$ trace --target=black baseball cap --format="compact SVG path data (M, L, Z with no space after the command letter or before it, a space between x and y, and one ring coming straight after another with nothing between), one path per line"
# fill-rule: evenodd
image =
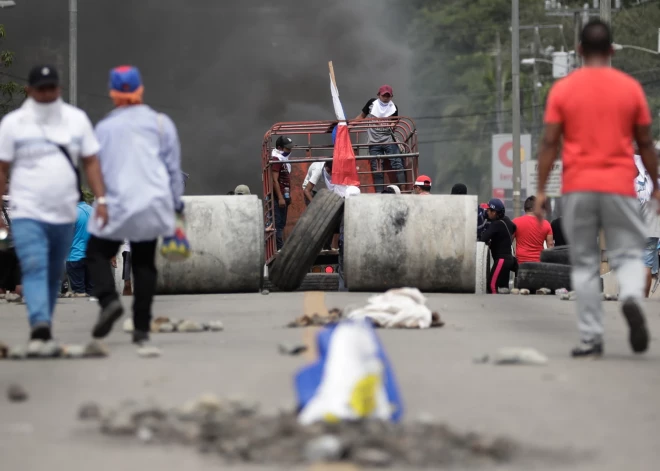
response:
M32 68L29 73L28 84L31 87L37 88L47 86L59 86L59 76L55 67L48 65L39 65Z

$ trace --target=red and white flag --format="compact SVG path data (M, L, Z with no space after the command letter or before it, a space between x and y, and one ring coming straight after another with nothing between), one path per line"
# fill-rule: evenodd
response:
M335 191L341 194L345 193L345 187L351 186L355 186L359 188L360 183L358 175L355 157L345 116L339 97L338 90L331 70L330 77L330 81L331 91L336 118L340 121L338 125L334 144L332 176L332 184L338 186L343 186L344 188L336 188Z

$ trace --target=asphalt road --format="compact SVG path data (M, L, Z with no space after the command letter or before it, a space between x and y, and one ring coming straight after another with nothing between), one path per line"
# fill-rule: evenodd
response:
M660 344L655 336L647 356L632 356L627 343L626 329L615 302L607 303L606 357L598 361L569 359L568 353L576 340L573 304L550 296L499 296L431 295L429 303L447 323L443 328L424 331L379 331L393 362L405 400L408 418L430 415L457 428L507 436L533 447L554 451L547 456L510 466L505 469L629 471L658 469L660 422ZM0 361L0 468L8 470L124 471L137 470L215 470L220 466L217 458L202 455L191 449L148 445L107 437L78 423L75 416L79 404L92 399L111 406L126 398L153 398L166 405L180 404L205 392L242 397L259 401L267 412L293 405L292 376L304 358L278 355L277 343L300 341L304 330L281 327L302 312L303 294L182 296L157 298L155 314L203 320L221 319L225 325L224 333L157 334L153 337L165 354L157 359L140 359L119 327L106 341L113 355L103 360ZM82 299L66 299L58 305L55 333L60 342L85 343L96 314L96 304ZM536 348L551 358L547 367L474 364L472 358L506 346L527 346ZM28 333L24 306L0 305L0 340L11 345L24 342ZM327 294L328 308L363 303L367 294ZM10 382L21 383L31 395L26 403L9 403L4 394ZM651 331L657 336L660 327L656 298L646 304Z

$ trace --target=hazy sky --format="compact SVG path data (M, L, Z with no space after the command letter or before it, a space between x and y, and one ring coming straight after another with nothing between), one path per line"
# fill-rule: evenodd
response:
M183 169L190 174L187 194L222 194L242 183L248 184L256 194L261 192L261 144L265 132L276 122L334 118L329 89L327 61L333 61L343 104L348 116L353 117L384 82L392 85L401 114L410 115L410 51L402 45L405 32L391 0L243 0L236 2L217 0L79 0L78 103L95 123L112 107L107 95L107 75L111 67L125 63L137 65L143 73L146 103L172 116L178 127L183 147ZM9 73L23 78L34 63L51 63L59 67L66 87L68 79L68 0L16 0L16 8L0 10L0 22L5 24L8 36L1 48L16 51L16 61Z

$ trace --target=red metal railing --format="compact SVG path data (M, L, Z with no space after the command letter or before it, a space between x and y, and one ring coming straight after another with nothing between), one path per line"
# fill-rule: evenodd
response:
M285 135L291 137L294 142L294 148L288 163L292 163L291 182L291 204L288 208L287 223L284 234L285 239L306 207L302 191L302 185L310 163L332 160L333 148L331 134L338 121L308 121L279 123L273 125L265 135L262 146L262 173L265 234L265 255L267 264L271 263L276 255L273 182L271 176L271 154L278 136ZM348 127L355 152L361 192L375 192L372 174L377 173L384 173L385 185L397 183L394 174L402 171L390 169L388 158L401 156L404 166L405 183L401 187L402 192L410 192L418 173L418 161L417 134L414 121L407 117L367 119L348 122ZM368 155L367 131L371 128L391 127L395 141L391 143L399 145L400 154L374 157ZM372 159L383 159L384 169L379 160L376 170L372 172L370 163Z

